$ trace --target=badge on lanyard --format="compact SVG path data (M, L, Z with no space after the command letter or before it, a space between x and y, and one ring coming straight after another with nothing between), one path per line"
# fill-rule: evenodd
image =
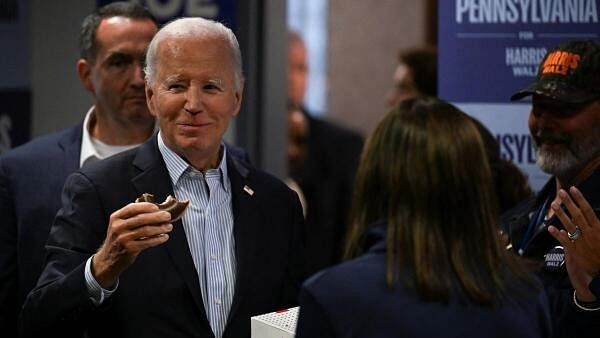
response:
M547 252L544 256L544 269L547 271L553 272L557 271L561 269L565 262L565 252L563 246L556 246Z

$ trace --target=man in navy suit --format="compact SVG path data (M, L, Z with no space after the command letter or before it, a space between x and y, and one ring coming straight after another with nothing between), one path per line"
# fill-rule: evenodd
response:
M308 62L307 49L300 35L291 31L288 36L288 129L289 133L288 146L288 160L290 184L305 200L307 273L312 274L324 268L341 262L344 242L349 215L354 178L363 144L362 137L355 132L325 120L311 116L302 103L305 94L308 75Z
M152 15L141 6L127 3L113 3L97 10L83 20L80 35L80 58L77 62L77 71L82 84L94 97L94 106L89 109L83 122L63 131L41 137L11 151L2 154L0 158L0 279L0 331L6 337L17 336L17 318L22 304L27 294L34 286L42 270L44 258L44 248L52 222L60 205L60 193L67 176L82 166L141 144L152 135L155 129L155 119L148 111L145 100L143 70L144 52L157 30L157 25Z
M185 18L171 22L158 32L147 49L146 94L149 109L159 122L160 132L141 146L82 169L68 178L62 198L63 204L52 227L47 246L48 254L47 263L36 287L28 296L22 311L22 322L25 335L83 333L90 337L250 337L250 316L294 305L303 275L303 216L298 196L279 180L232 157L222 138L230 122L239 112L243 90L241 56L237 40L231 30L216 22L200 18ZM191 201L181 220L172 221L169 213L161 210L153 203L133 201L143 193L152 193L158 201L170 195Z

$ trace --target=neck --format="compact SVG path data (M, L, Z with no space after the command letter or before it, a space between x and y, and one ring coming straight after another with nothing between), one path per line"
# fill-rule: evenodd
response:
M554 198L552 202L560 203L561 201L558 195L560 189L566 190L573 186L577 186L584 181L594 173L594 171L600 168L600 156L598 156L591 161L571 175L556 176L555 180L556 184L556 190ZM552 208L547 208L547 212L546 216L551 217L554 213Z
M140 118L134 121L127 123L112 118L95 109L90 119L88 130L93 137L108 145L125 145L138 144L142 143L152 135L155 127L155 123L153 118Z
M556 190L558 194L559 189L567 189L572 186L576 186L578 185L592 175L596 170L600 168L600 155L597 156L581 168L572 174L568 175L558 176L556 178Z
M212 153L207 156L205 155L200 155L198 151L184 152L183 156L194 168L202 172L206 172L207 170L212 169L218 168L222 154L222 147L220 146L217 151Z

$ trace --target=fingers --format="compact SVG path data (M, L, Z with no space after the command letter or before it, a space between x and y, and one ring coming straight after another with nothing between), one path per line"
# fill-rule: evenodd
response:
M580 191L575 187L571 187L569 190L570 195L571 195L575 202L579 207L584 218L586 222L586 226L596 228L600 228L600 222L594 211L591 206Z
M560 242L562 246L566 249L570 247L572 244L571 240L568 237L567 231L559 229L552 225L548 227L548 230L553 237Z
M170 223L171 216L169 212L160 210L155 204L146 202L142 202L138 203L132 203L114 212L110 217L110 226L116 228L124 228L132 230L138 227L153 224L157 225L162 224Z
M139 227L131 231L121 234L117 240L122 243L126 243L132 241L138 242L135 244L145 243L149 239L155 238L168 233L172 231L173 227L171 223L166 224L158 225L150 225Z
M122 219L128 219L140 214L146 213L150 213L155 212L159 210L159 208L156 204L148 202L138 202L136 203L131 203L118 210L111 214L111 217Z
M127 242L128 249L133 252L137 252L142 251L148 248L158 246L166 242L169 238L169 231L150 236L144 236L131 241Z
M593 211L581 193L576 188L572 187L570 191L575 193L572 198L567 192L561 189L558 194L561 202L568 210L570 214L569 218L560 206L558 202L553 202L551 206L555 213L559 218L569 233L570 232L574 232L578 226L584 233L592 224L588 220L594 221L596 218ZM585 215L580 207L587 207L590 209L586 209L586 213L591 213L591 215ZM579 202L576 204L572 199L575 199Z
M559 219L565 228L569 233L573 233L576 229L579 224L574 224L575 219L573 217L579 210L574 204L566 192L559 190L560 203L557 201L551 202L551 207L555 214ZM572 218L568 216L561 206L561 203L565 205L571 214Z
M146 202L140 202L138 203L132 203L114 212L110 217L110 222L108 227L107 242L116 247L121 248L132 254L149 247L155 246L164 243L168 237L161 236L172 231L171 216L169 212L159 210L155 204Z

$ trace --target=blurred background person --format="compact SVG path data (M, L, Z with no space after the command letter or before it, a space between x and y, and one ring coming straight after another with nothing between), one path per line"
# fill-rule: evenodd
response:
M398 54L398 64L393 75L393 87L389 90L386 100L388 107L393 108L402 101L422 95L431 96L437 96L437 50L429 45L402 50ZM472 118L481 134L487 154L488 161L491 168L497 197L501 213L509 209L527 198L532 196L533 192L525 175L514 163L501 157L499 144L493 134L480 122L476 119Z
M437 52L434 47L424 46L400 51L398 55L398 63L392 76L393 84L386 97L386 102L389 108L396 106L403 100L422 95L433 96L437 96Z
M367 141L358 170L352 210L352 225L346 255L359 257L317 274L305 282L301 293L297 337L385 337L396 336L431 337L550 337L549 307L542 287L519 261L503 248L497 236L498 216L492 179L480 133L469 117L450 104L434 98L420 98L404 101L384 118Z
M475 118L471 117L481 135L486 152L488 162L490 166L500 214L508 210L534 194L527 177L512 161L505 159L501 157L499 145L497 140L485 126Z
M289 185L296 190L303 201L306 218L306 240L307 270L309 274L341 261L343 243L348 217L354 177L363 141L360 135L324 120L312 117L303 105L308 73L307 50L301 37L296 32L289 32L288 61L288 149Z
M76 68L81 84L93 96L94 104L85 114L83 120L70 128L35 139L0 155L0 217L2 221L0 225L0 331L9 336L16 336L18 314L28 292L34 287L43 267L45 252L44 248L52 222L60 206L61 191L67 176L82 167L112 155L137 146L154 134L155 120L146 107L143 69L146 49L157 30L156 19L143 6L125 2L116 2L97 9L83 20L80 30L79 41L80 57L77 62Z

